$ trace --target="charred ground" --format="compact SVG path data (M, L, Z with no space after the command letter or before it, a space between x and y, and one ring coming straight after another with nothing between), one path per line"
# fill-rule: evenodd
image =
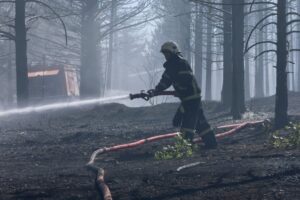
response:
M57 200L80 199L98 199L94 184L95 176L84 168L92 152L97 148L125 143L155 135L177 131L171 127L171 120L178 104L165 104L153 107L143 108L131 108L118 104L107 105L97 105L38 113L1 118L0 157L0 199L53 199ZM219 149L208 151L200 150L190 158L175 160L159 161L154 159L154 153L170 140L146 145L134 149L111 153L99 157L97 164L107 170L106 181L110 188L114 199L160 200L165 199L177 200L182 199L223 199L286 199L293 200L300 199L300 191L299 187L300 179L300 150L280 150L271 148L268 143L269 135L262 126L255 126L244 130L220 141ZM249 106L255 112L246 114L251 120L272 117L274 97L249 102ZM225 111L218 111L218 103L204 103L206 113L213 126L232 123L232 121ZM294 115L293 120L299 121L300 110L299 103L300 95L293 93L290 97L290 113ZM198 166L177 172L178 167L193 162L202 162Z

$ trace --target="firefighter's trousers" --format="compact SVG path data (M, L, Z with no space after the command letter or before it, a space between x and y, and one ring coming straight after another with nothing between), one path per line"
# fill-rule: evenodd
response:
M176 127L181 127L180 131L183 135L185 137L189 140L192 141L194 137L195 133L201 137L202 137L203 141L205 144L213 147L216 146L216 142L214 133L206 119L203 112L201 101L201 99L193 99L195 100L191 100L183 102L182 102L175 115L173 119L173 125Z

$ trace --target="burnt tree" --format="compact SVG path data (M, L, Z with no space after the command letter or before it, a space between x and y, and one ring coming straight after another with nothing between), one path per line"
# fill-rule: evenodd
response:
M232 0L232 17L232 32L232 60L233 66L232 89L232 102L231 109L232 115L234 119L241 119L242 115L245 111L245 104L244 81L244 56L243 52L244 46L244 4L243 6L244 0L237 2L234 0Z
M203 8L197 4L196 3L197 15L196 13L195 32L195 75L200 87L202 87L202 83L203 59L203 13L202 15Z
M16 0L15 3L15 39L16 61L16 68L17 90L17 101L18 107L24 107L28 105L28 76L27 55L27 42L26 35L25 15L25 11L26 1L24 0Z
M297 86L298 90L296 91L300 92L300 54L298 51L296 58L297 56L297 76L296 74L297 80ZM300 13L300 1L297 1L297 13ZM298 37L297 42L297 47L300 48L300 40ZM297 30L298 31L300 31L300 23L298 23Z
M287 76L287 59L288 55L287 44L287 25L286 6L287 0L279 0L277 4L277 41L277 52L276 50L277 58L277 66L276 64L277 76L276 94L275 113L275 129L283 128L283 127L288 124L288 116L287 112L288 106L288 99Z
M232 27L231 5L230 7L231 0L223 0L224 5L223 6L223 11L224 9L223 16L223 35L224 39L223 48L223 61L224 65L223 76L223 86L222 90L221 97L222 104L226 107L230 107L232 102L232 29L231 31Z
M207 23L207 39L206 58L206 82L205 99L208 100L212 100L212 50L213 34L212 32L213 30L211 18L212 14L211 8L209 8L208 15L209 16L210 16Z
M259 56L255 61L255 83L254 81L255 87L255 98L260 98L264 97L264 58L263 56ZM258 30L258 34L256 38L256 42L264 41L263 40L263 32L262 30ZM257 45L255 49L257 55L258 55L264 51L263 45ZM263 18L263 12L261 11L262 12L258 12L257 17L257 21L258 21ZM264 8L260 5L259 4L258 9L262 9Z
M116 8L117 2L116 0L112 0L111 3L110 23L109 43L107 67L106 82L106 89L111 91L112 87L113 67L113 57L114 39L114 30L116 14Z
M98 42L98 37L97 33L100 31L97 29L98 25L95 19L98 13L98 0L90 0L85 2L86 3L82 6L81 21L81 57L80 80L80 96L82 99L87 98L95 98L100 96L101 81L100 77L101 73L101 69L98 62L98 53L97 55L98 50L97 46Z

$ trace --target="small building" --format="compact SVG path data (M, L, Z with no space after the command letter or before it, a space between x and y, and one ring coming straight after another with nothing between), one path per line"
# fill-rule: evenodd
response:
M69 99L77 98L79 95L79 83L77 73L75 68L71 66L63 65L65 66L54 66L48 67L50 66L44 67L38 66L30 67L28 72L29 86L29 98L30 102L42 102L62 100Z

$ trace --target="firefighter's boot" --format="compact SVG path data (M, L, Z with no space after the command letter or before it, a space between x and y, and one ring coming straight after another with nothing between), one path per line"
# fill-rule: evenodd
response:
M208 149L213 149L217 148L217 143L214 132L211 129L211 131L201 137L205 145L205 147L203 148Z

